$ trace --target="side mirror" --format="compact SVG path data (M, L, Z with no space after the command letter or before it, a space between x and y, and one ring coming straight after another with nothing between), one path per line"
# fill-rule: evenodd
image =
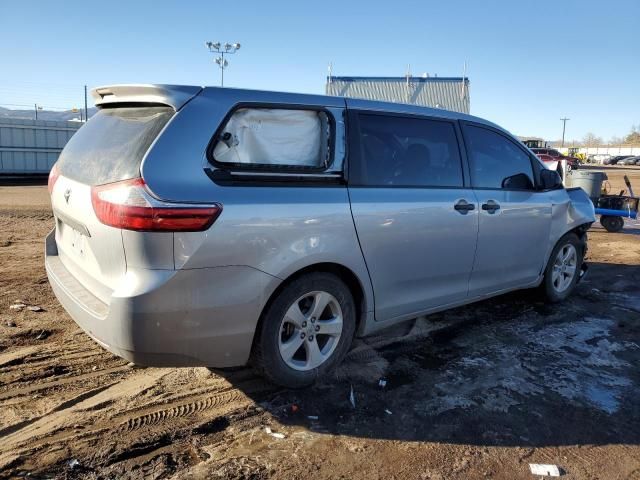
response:
M534 186L529 176L524 173L520 173L507 177L503 180L501 185L503 189L528 190L533 190Z
M545 168L540 172L541 188L543 190L551 190L561 188L563 186L561 178L557 171L550 170Z

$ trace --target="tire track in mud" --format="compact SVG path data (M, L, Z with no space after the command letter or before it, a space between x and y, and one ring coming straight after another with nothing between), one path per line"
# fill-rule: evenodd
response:
M40 417L15 425L7 430L6 455L0 454L0 466L15 455L23 456L27 453L43 452L56 445L75 444L82 442L99 442L107 436L114 435L118 438L118 444L125 448L141 441L139 431L144 430L144 437L156 438L160 435L174 436L178 431L188 435L215 433L209 424L214 423L224 430L228 424L227 416L231 415L241 423L249 422L262 411L250 408L255 404L250 395L273 391L275 387L259 378L246 378L231 386L224 378L213 378L209 388L185 392L170 399L153 396L138 403L145 391L158 385L162 377L168 374L169 370L152 370L147 373L137 373L120 382L85 392L59 405ZM144 454L150 452L143 448Z
M86 371L89 365L93 365L97 369L101 364L101 371L110 366L116 367L125 364L122 360L115 358L109 354L100 352L92 353L78 353L71 355L62 355L57 358L52 354L41 353L41 355L35 354L28 359L17 359L4 367L0 366L0 373L4 378L0 390L19 387L19 384L41 380L46 380L54 376L61 379L82 374L82 370ZM57 369L64 370L60 373L56 372Z
M47 416L65 409L70 408L79 403L111 387L115 383L111 383L88 391L83 392L76 396L59 404L43 414L29 419L24 420L12 425L0 429L0 438L15 432L24 428Z
M32 345L24 345L15 350L7 351L0 353L0 373L4 374L18 371L22 373L30 369L40 369L51 364L60 364L65 362L86 364L88 359L105 360L113 359L112 355L105 351L100 349L92 342L83 343L79 345L66 347L62 353L57 342L51 342L49 343L40 343Z
M250 396L260 393L272 392L277 388L260 378L254 377L233 385L224 382L220 385L202 392L195 392L167 401L163 404L148 404L115 417L112 420L120 422L119 431L128 432L146 427L152 427L174 419L193 416L206 411L208 415L214 412L225 412L254 404Z
M128 432L146 427L151 427L158 424L163 423L172 419L195 415L203 411L213 409L217 410L235 402L249 403L250 402L244 394L235 388L219 394L200 398L189 401L163 407L142 415L132 417L122 421L118 430ZM233 407L237 408L238 404Z
M0 452L0 470L17 455L21 456L30 451L37 450L48 444L70 437L68 429L73 429L75 425L95 421L98 414L93 410L97 405L110 404L115 401L130 399L142 394L157 383L169 371L165 369L159 369L154 371L135 374L123 381L113 383L105 389L98 388L78 395L74 400L68 400L47 414L31 422L11 433L3 437L3 448Z
M23 363L27 358L31 356L41 352L44 348L40 346L29 346L13 351L0 354L0 366L3 369L19 364Z
M20 388L13 388L7 391L0 393L0 401L15 397L26 395L36 392L50 389L56 387L70 384L75 382L79 382L98 377L115 373L130 371L130 368L125 365L94 371L84 374L71 376L56 380L26 387Z

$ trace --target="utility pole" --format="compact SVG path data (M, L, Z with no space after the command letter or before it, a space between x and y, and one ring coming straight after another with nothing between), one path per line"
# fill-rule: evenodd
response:
M88 119L88 115L87 100L87 85L84 85L84 101L85 119L85 123Z
M562 141L561 147L564 147L565 138L566 122L571 119L567 118L562 118L560 119L563 123L563 126Z
M34 104L35 116L35 120L39 119L38 118L38 108L37 104Z
M208 48L211 53L216 53L220 55L215 59L215 63L220 67L221 71L221 86L224 87L224 70L228 65L228 61L224 58L225 54L234 54L240 49L241 45L237 42L232 44L226 43L223 45L219 42L209 42L211 41L205 43L206 47Z

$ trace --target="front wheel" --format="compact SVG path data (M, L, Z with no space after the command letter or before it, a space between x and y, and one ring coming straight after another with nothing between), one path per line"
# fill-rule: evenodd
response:
M336 276L329 273L318 272L304 275L295 279L285 286L264 313L254 345L252 363L258 371L274 383L287 387L298 388L310 385L320 376L327 373L340 363L350 348L355 332L356 321L354 300L349 288Z
M578 237L573 233L568 233L560 239L552 252L546 269L542 286L546 299L553 303L565 300L572 292L577 284L582 266L584 253L584 246Z

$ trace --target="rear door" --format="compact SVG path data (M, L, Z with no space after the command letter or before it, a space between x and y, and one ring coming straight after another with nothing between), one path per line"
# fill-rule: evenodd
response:
M374 288L376 320L386 320L418 313L465 299L475 251L478 223L477 203L473 191L467 186L458 141L458 128L456 122L440 119L351 110L349 114L349 155L348 181L352 212L359 240Z
M506 289L524 286L536 280L542 271L549 240L552 207L549 193L537 190L533 166L533 159L525 148L504 133L486 126L466 122L462 123L473 188L480 205L477 251L469 288L469 297L486 295Z
M56 222L56 241L60 259L67 269L90 291L106 303L126 271L126 262L121 230L102 224L93 211L91 193L92 187L140 176L140 164L146 152L161 130L173 115L173 108L166 106L138 106L131 107L110 107L99 110L67 143L55 167L59 176L53 187L51 194L52 207Z

